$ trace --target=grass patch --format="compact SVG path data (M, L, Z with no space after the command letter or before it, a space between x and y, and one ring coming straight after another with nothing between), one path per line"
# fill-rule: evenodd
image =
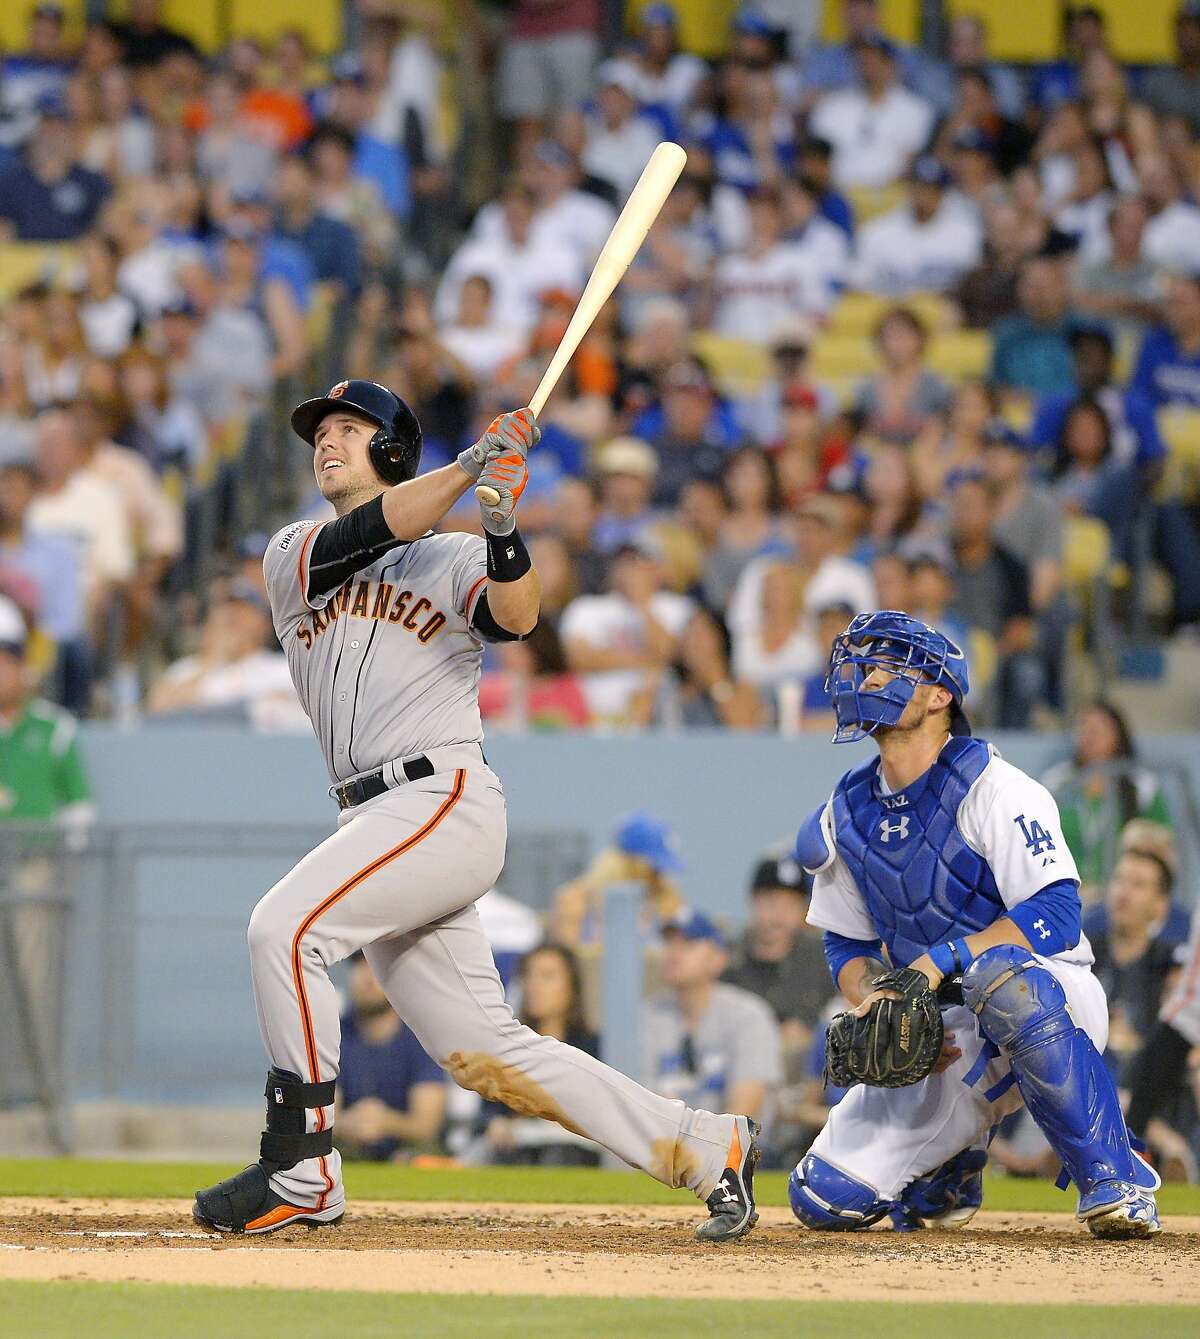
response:
M645 1176L627 1172L590 1169L516 1168L417 1169L395 1164L346 1163L345 1175L349 1200L599 1204L676 1204L686 1202L686 1192L670 1190ZM238 1170L235 1165L104 1161L80 1159L0 1159L0 1195L118 1198L188 1198L200 1187L212 1184ZM1076 1200L1073 1192L1060 1193L1048 1182L992 1176L985 1190L985 1208L1008 1211L1072 1211ZM1200 1215L1200 1186L1168 1185L1158 1195L1162 1213ZM787 1204L785 1173L763 1173L755 1181L763 1205Z
M290 1339L388 1339L454 1339L484 1335L489 1339L581 1339L652 1335L657 1339L684 1339L751 1334L757 1339L842 1339L848 1333L905 1331L923 1334L970 1334L973 1339L1064 1339L1129 1339L1130 1335L1154 1333L1156 1339L1192 1339L1200 1319L1193 1308L945 1304L796 1302L523 1297L229 1289L173 1285L0 1282L0 1335L5 1339L77 1339L80 1334L92 1339L210 1339L214 1336L285 1335Z

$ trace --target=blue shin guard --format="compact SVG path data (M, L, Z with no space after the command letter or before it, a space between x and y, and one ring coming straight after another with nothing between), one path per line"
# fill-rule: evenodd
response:
M1071 1020L1062 984L1025 949L1010 944L988 949L969 966L963 978L964 1003L977 1014L983 1035L1006 1053L1027 1108L1081 1193L1081 1210L1096 1186L1118 1181L1136 1188L1137 1170L1113 1079L1091 1039Z

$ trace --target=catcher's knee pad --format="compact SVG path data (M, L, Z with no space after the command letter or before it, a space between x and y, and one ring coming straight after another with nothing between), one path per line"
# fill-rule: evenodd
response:
M867 1227L879 1220L888 1211L889 1203L880 1201L871 1187L828 1163L818 1155L810 1153L801 1160L789 1178L789 1199L794 1213L801 1223L810 1229L851 1231Z
M1084 1193L1102 1180L1134 1180L1137 1170L1112 1076L1089 1036L1071 1018L1063 985L1027 950L1010 944L988 949L969 966L963 977L963 1002L977 1014L982 1034L1005 1053L1027 1108L1059 1158L1068 1176Z

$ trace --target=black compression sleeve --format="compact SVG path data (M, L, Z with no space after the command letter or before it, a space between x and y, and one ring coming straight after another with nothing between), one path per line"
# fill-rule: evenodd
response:
M1187 1057L1191 1048L1191 1043L1169 1024L1160 1021L1148 1038L1132 1067L1131 1080L1132 1094L1126 1122L1135 1135L1143 1136L1146 1126L1156 1113L1170 1101L1184 1081Z
M496 620L489 606L486 589L477 599L471 620L471 626L485 641L492 642L518 641L525 640L525 635L515 633L501 626Z
M486 532L485 537L487 549L487 575L489 580L499 583L516 582L532 568L532 560L518 530L514 529L510 534L501 536Z
M383 494L322 526L314 539L309 560L308 588L304 595L309 599L329 594L338 589L351 575L373 563L385 552L401 543L392 533L384 517Z

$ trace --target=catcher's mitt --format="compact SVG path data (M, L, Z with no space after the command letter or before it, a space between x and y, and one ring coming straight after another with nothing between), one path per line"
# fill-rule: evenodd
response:
M862 1018L845 1011L831 1020L826 1041L825 1081L840 1088L860 1083L889 1088L907 1086L920 1081L933 1071L943 1049L944 1029L938 1000L923 971L908 968L888 972L874 979L874 988L894 991L903 998L877 1000Z

